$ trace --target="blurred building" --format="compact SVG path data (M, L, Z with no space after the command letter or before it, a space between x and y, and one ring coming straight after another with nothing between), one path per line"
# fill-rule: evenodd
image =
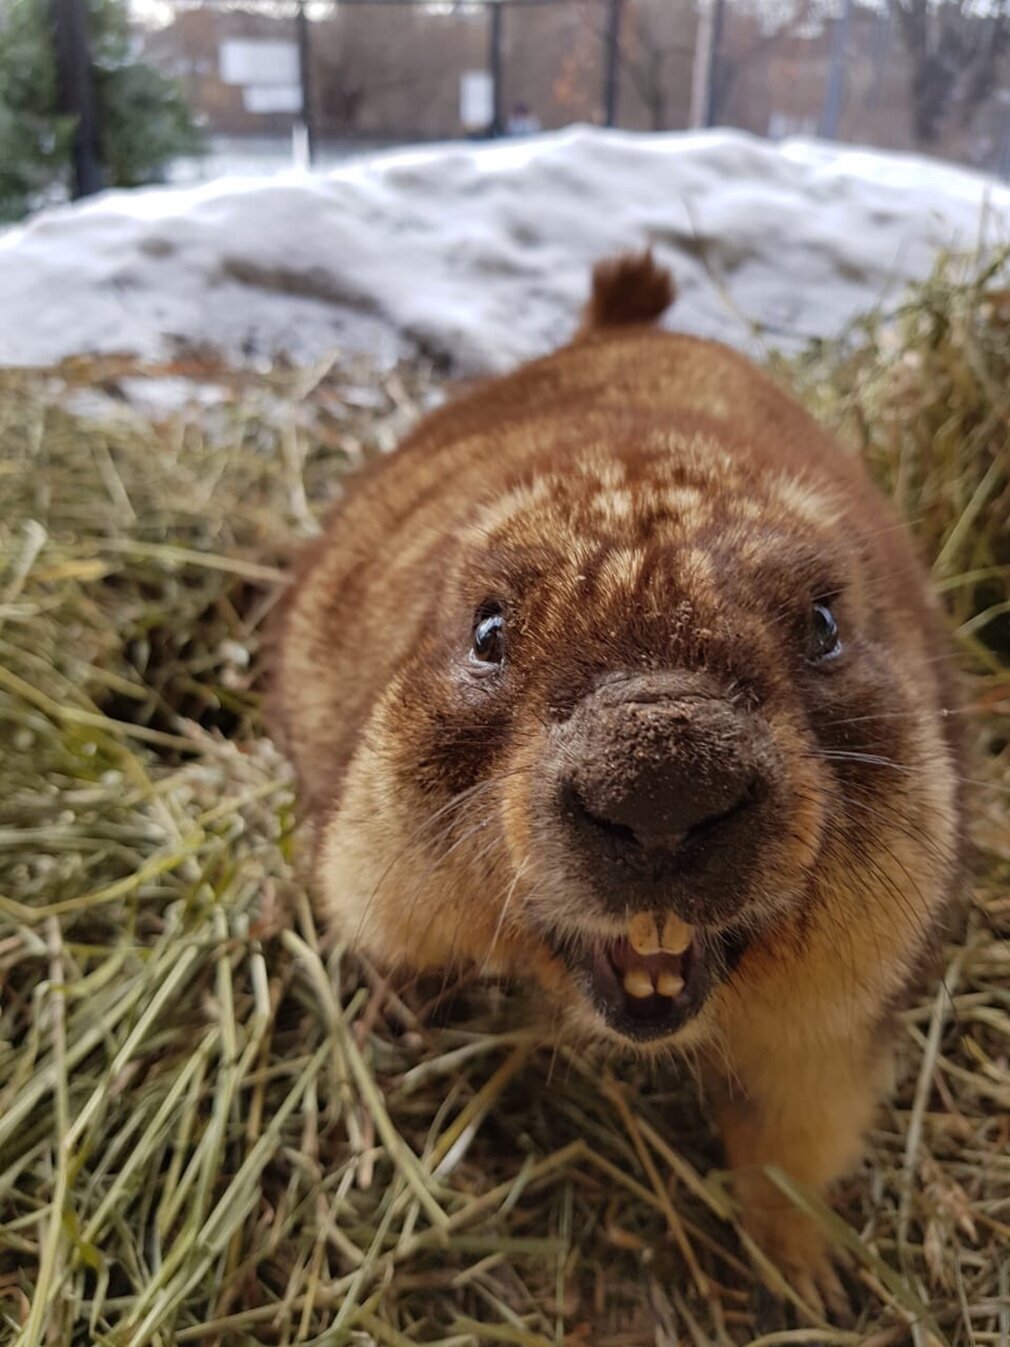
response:
M310 70L316 128L321 138L404 141L472 135L474 98L493 65L491 6L482 0L419 4L336 4L312 18ZM178 6L171 23L143 34L144 56L182 81L193 106L212 133L233 136L288 136L301 103L290 81L297 56L295 18L272 5L192 4ZM715 74L714 121L773 137L818 133L837 19L812 0L770 7L761 0L740 0L726 7ZM499 125L549 130L575 122L603 122L608 0L555 0L540 5L503 3L499 16L497 113ZM680 129L688 125L697 18L696 0L622 0L616 124L634 130ZM887 5L857 4L852 11L845 58L845 93L837 132L842 140L901 150L915 148L910 92L913 72L893 2ZM1010 167L1010 90L997 79L995 89L975 106L944 119L929 151L1004 172ZM227 55L238 43L274 50L284 72L275 81L236 83Z

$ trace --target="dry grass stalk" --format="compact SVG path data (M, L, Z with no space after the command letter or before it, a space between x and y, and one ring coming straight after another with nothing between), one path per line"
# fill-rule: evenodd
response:
M470 987L448 1026L425 1021L421 989L390 990L317 931L296 868L290 779L261 731L257 679L258 636L277 594L286 537L306 532L347 466L391 442L437 387L428 370L385 374L343 366L249 376L195 362L156 373L193 380L201 400L157 419L137 414L117 394L148 376L129 363L79 361L47 374L0 373L0 715L4 784L0 814L0 1340L24 1347L346 1343L628 1347L677 1342L729 1344L751 1340L750 1282L716 1148L690 1083L539 1046L496 993ZM899 1088L874 1132L866 1168L819 1218L853 1258L864 1307L855 1332L814 1328L766 1336L760 1343L1010 1344L1010 900L1010 332L989 276L962 274L952 262L910 299L896 327L870 321L847 347L815 352L797 371L811 402L855 443L915 526L957 630L966 673L976 866L964 939L947 948L947 985L908 1012Z

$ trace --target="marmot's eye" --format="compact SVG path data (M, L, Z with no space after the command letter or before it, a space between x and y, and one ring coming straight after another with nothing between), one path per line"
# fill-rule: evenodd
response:
M503 661L505 646L505 620L502 614L494 613L479 620L474 628L471 655L471 660L482 664L491 665L499 664Z
M843 650L835 617L827 602L822 600L814 603L812 607L807 645L807 658L812 664L836 658Z

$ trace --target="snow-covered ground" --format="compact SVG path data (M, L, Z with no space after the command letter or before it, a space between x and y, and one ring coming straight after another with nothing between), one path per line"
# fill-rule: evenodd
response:
M212 347L239 359L285 354L304 361L340 347L389 355L420 346L466 373L498 370L550 347L569 333L585 294L589 265L602 256L648 243L675 269L681 296L670 324L748 347L757 339L789 350L811 337L836 335L859 311L896 300L906 282L926 275L940 246L969 247L1010 237L1010 187L937 162L797 140L776 146L733 131L649 136L578 128L554 135L480 146L455 144L390 152L348 162L326 172L218 180L194 186L111 193L80 206L52 209L0 235L0 364L40 364L81 352L128 352L156 358L186 347Z
M166 179L171 185L192 185L227 176L271 177L285 174L295 165L303 162L305 148L297 136L241 137L213 135L207 139L205 151L197 157L177 159L167 168ZM344 141L323 140L317 150L317 169L327 171L347 162L389 148L389 143L371 145L360 139Z

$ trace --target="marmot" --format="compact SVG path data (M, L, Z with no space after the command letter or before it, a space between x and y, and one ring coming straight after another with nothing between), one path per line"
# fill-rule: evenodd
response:
M660 1054L688 1046L704 1063L750 1231L813 1305L840 1291L818 1230L762 1173L772 1164L819 1192L853 1163L890 1063L889 1025L957 886L961 808L942 626L905 533L860 466L777 384L732 349L654 326L674 295L670 277L647 253L599 265L582 327L569 346L468 392L425 418L401 446L355 480L298 568L278 629L275 717L315 828L317 887L327 915L381 966L431 971L466 966L535 980L555 1026L612 1040L633 1053Z

